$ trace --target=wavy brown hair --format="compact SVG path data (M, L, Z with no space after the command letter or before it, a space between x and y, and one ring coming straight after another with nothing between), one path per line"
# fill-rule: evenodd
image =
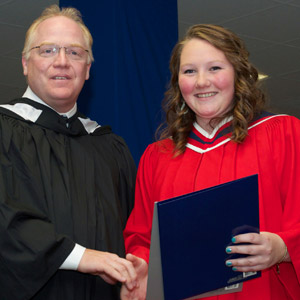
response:
M198 24L189 28L184 38L175 45L171 57L169 66L171 73L171 78L168 89L165 94L165 98L163 102L163 107L166 114L166 122L159 127L158 132L160 139L171 137L175 145L175 155L177 156L185 151L187 139L190 132L196 119L195 113L187 106L183 109L182 108L184 101L178 83L178 77L182 50L186 43L192 39L199 39L204 40L223 52L228 60L233 66L235 74L235 91L232 109L223 115L213 120L218 122L222 121L225 117L233 116L232 125L233 128L231 138L235 142L239 143L243 142L247 135L248 131L248 125L264 108L266 100L266 96L259 86L258 75L258 71L248 60L249 54L242 40L234 33L220 26L207 24ZM164 127L166 125L164 129L159 133L160 128Z

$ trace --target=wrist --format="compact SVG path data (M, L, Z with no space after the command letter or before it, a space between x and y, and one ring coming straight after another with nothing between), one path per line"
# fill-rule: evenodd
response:
M284 243L284 253L280 260L276 263L276 265L277 273L280 274L280 270L279 265L283 262L284 262L287 256L288 250L287 251L287 247Z

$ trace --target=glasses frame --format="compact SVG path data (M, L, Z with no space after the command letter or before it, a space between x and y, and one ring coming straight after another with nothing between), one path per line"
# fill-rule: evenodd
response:
M49 57L54 57L58 54L59 54L61 49L64 48L65 50L66 55L72 60L82 61L80 60L82 59L75 59L68 55L69 52L68 49L74 47L78 47L82 49L86 52L89 53L89 51L88 49L84 49L82 46L78 45L74 46L70 46L66 47L67 46L61 46L54 44L43 44L36 46L32 47L29 51L30 51L34 49L39 49L43 46L55 46L55 47L57 50L58 51L54 52L54 55ZM44 57L40 55L41 54L38 54L42 57Z

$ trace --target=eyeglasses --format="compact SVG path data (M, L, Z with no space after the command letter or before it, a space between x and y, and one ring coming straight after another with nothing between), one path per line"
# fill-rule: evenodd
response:
M85 60L86 56L86 55L89 51L85 49L80 46L73 46L67 47L55 45L43 44L44 45L36 46L34 47L29 50L30 51L34 49L39 49L39 54L41 57L50 58L56 56L60 51L60 49L64 48L65 50L65 54L72 60Z

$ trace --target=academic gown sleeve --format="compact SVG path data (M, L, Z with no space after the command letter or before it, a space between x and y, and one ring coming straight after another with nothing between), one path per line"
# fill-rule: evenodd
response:
M277 174L279 174L279 181L283 208L282 211L282 222L281 231L277 232L277 233L284 241L288 249L292 262L293 263L284 263L280 264L280 274L278 274L279 279L292 296L296 290L299 294L300 280L300 253L299 249L300 241L300 187L299 183L300 173L300 120L294 117L285 117L282 126L275 126L272 129L272 134L271 138L277 142L273 144L274 163L276 161ZM296 274L296 276L291 276L291 274Z
M134 195L136 176L136 166L129 149L126 143L123 138L114 134L110 134L114 137L107 140L111 140L111 148L115 149L113 157L117 160L119 175L119 180L118 197L120 205L119 213L122 218L122 229L124 230L128 219L134 206L134 201L135 195Z
M46 216L43 204L46 202L40 175L39 165L32 155L19 147L23 143L15 139L12 128L5 122L1 122L0 141L0 251L0 292L2 299L27 299L35 293L53 275L75 246L75 243L65 236L57 234L53 225ZM36 207L33 203L41 203L41 207ZM44 270L42 277L40 270ZM14 161L10 158L14 157Z
M156 196L155 196L153 188L153 182L155 174L155 170L159 156L161 150L158 145L155 143L148 146L141 158L138 169L135 192L135 203L134 208L128 220L124 234L126 253L130 253L144 259L148 264L149 258L152 224L154 204Z

